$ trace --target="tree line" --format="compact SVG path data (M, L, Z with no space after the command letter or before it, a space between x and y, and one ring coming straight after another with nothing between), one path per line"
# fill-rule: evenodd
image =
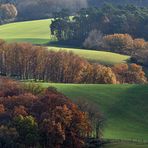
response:
M66 13L62 11L57 14L52 22L50 29L52 34L52 35L56 36L59 41L63 41L67 42L74 41L70 43L72 43L80 45L82 45L84 41L92 30L97 30L101 32L102 34L106 35L115 34L115 33L119 34L123 34L127 33L131 35L135 38L143 38L148 39L147 33L148 29L147 27L148 19L148 8L146 7L137 7L132 5L120 6L115 6L108 4L107 4L100 8L91 8L81 9L81 10L77 12L77 14L72 17L73 18L69 17L69 13Z
M102 50L119 53L122 54L130 55L131 57L131 61L147 67L148 65L148 42L141 38L137 38L133 39L133 38L131 35L127 34L117 34L107 35L103 36L100 31L94 30L90 32L88 37L85 40L83 44L84 47L88 49L100 50L100 49Z
M71 52L61 51L56 52L40 46L35 46L31 44L27 43L14 43L8 44L2 40L0 42L0 75L7 76L22 80L27 80L31 79L35 80L41 80L49 82L73 83L81 83L106 84L129 83L146 83L147 81L145 74L141 66L134 64L125 64L127 68L123 70L126 74L118 73L118 70L113 70L116 69L116 65L112 67L105 66L97 63L91 63L80 57ZM119 75L125 80L124 82L116 76ZM119 64L118 67L122 66L122 64ZM129 80L127 81L126 76Z
M101 7L105 4L109 3L115 5L115 6L120 5L133 5L141 7L142 6L148 6L148 4L147 0L108 0L43 0L31 0L31 3L30 0L0 0L0 3L5 4L7 3L14 4L18 10L18 14L17 19L20 20L30 20L47 18L52 17L54 12L58 12L63 9L70 9L70 10L69 14L72 15L78 10L79 10L82 8L97 7Z
M52 13L57 12L62 9L70 9L70 14L71 14L77 10L81 9L79 8L83 8L87 7L87 0L53 0L30 0L32 1L28 0L0 0L0 3L5 4L13 4L17 8L18 12L17 20L29 20L42 19L52 17Z
M134 70L134 68L130 70L128 68L123 70L127 71L127 76L121 73L119 74L123 76L121 77L127 77L133 79L133 81L121 81L121 79L117 79L117 71L115 74L114 70L116 66L112 67L113 68L108 67L98 64L94 64L90 63L87 61L70 52L70 53L63 51L56 52L50 51L49 52L46 48L35 46L30 45L32 44L25 43L17 44L19 43L10 44L6 44L2 40L1 44L1 48L0 52L1 58L0 57L1 62L0 69L1 75L3 75L13 77L19 79L31 79L49 81L55 82L70 83L99 83L103 84L130 83L144 83L146 82L146 78L141 66L140 66L133 64L131 65L132 67L137 66L137 70ZM127 63L125 65L128 67ZM132 76L135 75L135 77Z

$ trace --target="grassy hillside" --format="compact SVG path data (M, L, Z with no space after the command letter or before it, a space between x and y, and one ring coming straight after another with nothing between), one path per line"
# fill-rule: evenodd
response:
M102 64L111 65L119 63L123 63L128 61L130 57L128 56L123 55L109 52L102 51L86 50L82 49L66 48L49 47L48 47L50 51L51 50L58 51L58 50L62 50L71 51L80 56L87 59L88 60L94 62L98 62Z
M0 26L0 38L4 39L7 41L11 42L15 41L20 42L29 42L35 44L46 44L52 40L51 37L49 27L51 20L49 19L45 20L40 20L34 21L20 22L3 25ZM80 56L81 56L91 61L94 61L99 62L105 64L112 64L121 63L127 61L129 58L129 56L126 56L118 54L108 52L96 51L85 50L79 49L77 50L73 48L62 48L62 49L70 51L72 51ZM49 47L49 49L56 50L56 51L60 49L60 47Z
M147 115L148 110L147 106L148 102L148 85L93 85L65 84L57 84L43 83L42 85L45 87L52 86L56 87L59 91L63 93L73 100L78 99L87 99L97 104L104 114L106 119L106 123L105 127L104 136L105 138L126 139L131 139L148 140L148 113Z
M49 42L51 38L50 35L49 24L50 26L51 20L49 19L45 20L33 21L20 22L14 23L12 23L0 26L0 38L2 38L8 41L30 42L34 44L45 44Z

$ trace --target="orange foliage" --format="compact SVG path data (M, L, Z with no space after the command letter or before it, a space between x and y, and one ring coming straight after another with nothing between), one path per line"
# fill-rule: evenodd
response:
M147 79L143 70L142 71L142 67L136 64L118 64L113 67L112 68L112 69L116 75L117 77L117 81L118 79L119 83L133 83L142 84L147 83Z
M29 79L40 80L56 82L69 83L116 83L115 77L112 71L109 67L103 66L99 64L91 64L84 59L79 57L79 56L72 53L73 52L57 51L59 52L50 51L43 47L35 46L32 45L27 43L19 43L7 44L2 42L4 41L0 41L7 47L1 49L0 52L2 52L0 60L1 60L0 69L1 75L5 75L17 78L18 79ZM94 69L97 68L96 70Z
M121 53L126 53L124 54L132 53L133 45L133 40L131 36L127 34L115 34L111 35L108 35L104 36L103 40L104 42L104 48L109 50L110 51Z
M5 112L5 108L3 104L0 104L0 114Z
M27 91L23 85L23 87L15 81L8 80L6 79L0 79L3 83L1 85L2 90L1 91L3 95L0 96L0 113L4 113L6 110L7 114L0 115L0 121L8 123L13 123L13 120L18 118L19 119L26 117L33 116L33 118L26 118L26 122L24 124L29 122L29 119L34 119L38 128L35 134L39 133L43 139L39 143L47 147L55 147L59 148L64 146L70 148L74 146L78 148L83 146L84 142L83 141L86 136L91 130L91 128L87 114L85 112L81 112L75 104L62 94L57 92L55 89L51 88L46 89L41 95L34 95ZM19 128L15 126L16 124L10 124L17 129L17 132L23 136L22 133L19 133ZM20 129L28 136L30 131L24 131ZM20 126L27 128L26 125L22 125L22 123L20 120ZM17 126L19 124L17 121Z
M16 116L22 115L23 116L27 116L28 114L25 107L21 105L17 107L16 105L14 108L13 115Z

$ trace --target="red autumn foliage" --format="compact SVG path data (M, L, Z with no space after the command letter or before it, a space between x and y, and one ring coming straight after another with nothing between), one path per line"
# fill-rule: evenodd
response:
M21 137L19 138L23 138L26 140L19 143L26 145L27 146L29 143L29 146L36 146L37 142L35 139L40 139L38 142L41 146L58 148L67 147L72 148L73 146L79 148L83 146L84 142L83 140L88 134L91 130L91 128L87 114L84 112L80 111L78 107L70 100L62 94L58 92L53 88L49 88L45 90L40 94L36 95L30 92L26 91L25 86L21 84L11 80L5 79L0 79L2 83L1 82L1 87L0 106L0 117L0 123L2 126L4 122L6 127L8 123L11 123L12 128L15 128L18 133ZM26 136L30 136L30 133L33 137L32 141L29 141ZM12 123L15 121L15 124Z

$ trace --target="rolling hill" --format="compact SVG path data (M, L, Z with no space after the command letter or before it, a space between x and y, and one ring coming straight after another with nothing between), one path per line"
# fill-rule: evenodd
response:
M148 110L147 106L148 102L147 97L148 99L148 85L91 85L65 84L59 84L45 83L41 83L44 87L53 86L57 88L61 92L73 100L78 99L87 99L97 104L104 114L106 119L106 124L104 130L104 137L112 139L136 139L148 141L148 116L147 114ZM52 41L52 38L50 34L49 27L51 20L47 19L48 20L42 20L22 22L13 23L0 26L0 38L4 39L9 42L29 42L35 44L42 44L42 45L46 44L50 41ZM80 56L92 61L98 62L109 65L125 62L131 57L127 56L108 52L101 51L97 51L78 49L72 48L56 47L48 46L49 50L54 50L56 51L61 49L65 50L72 51ZM119 147L114 145L110 145L111 148Z
M33 21L20 22L12 23L0 26L0 38L5 39L5 40L10 42L14 41L23 42L30 42L34 44L45 44L49 42L51 40L49 26L51 22L51 20L49 19L45 20Z
M51 41L53 40L53 39L50 33L49 26L51 22L51 19L48 19L44 20L30 21L22 22L12 23L0 26L0 38L5 40L9 42L29 42L35 44L46 44ZM126 62L131 57L123 55L112 53L111 52L97 51L78 49L77 50L73 48L55 47L53 47L49 46L48 48L56 51L60 49L71 51L72 51L80 56L85 58L91 61L99 62L100 63L109 65Z
M58 91L60 91L73 100L78 99L86 99L95 103L99 105L98 106L102 111L103 112L106 119L106 123L105 127L104 136L105 138L116 139L130 139L148 140L148 113L147 115L148 109L147 105L148 103L148 85L99 85L71 84L63 84L41 83L41 85L45 87L52 86L56 87Z

